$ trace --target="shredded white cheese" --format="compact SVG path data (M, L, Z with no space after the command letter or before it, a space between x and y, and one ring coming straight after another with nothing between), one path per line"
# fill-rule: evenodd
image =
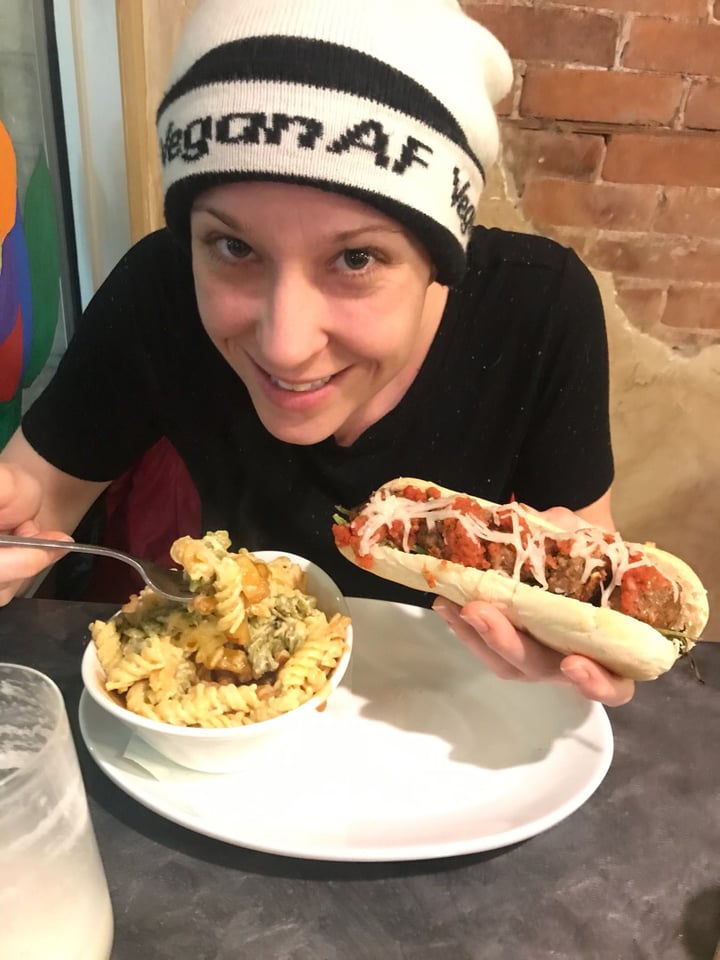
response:
M366 521L360 532L359 553L369 555L372 547L382 539L381 529L399 521L403 528L402 544L405 552L411 550L409 541L413 519L424 519L429 530L445 519L455 519L475 543L483 541L511 545L516 553L512 578L519 579L522 568L527 563L534 578L543 589L549 589L545 571L545 540L549 537L556 541L564 539L562 532L550 532L533 523L533 517L515 502L501 507L503 517L510 513L513 531L507 532L492 529L479 517L465 513L453 505L456 497L444 497L418 502L381 490L373 495L361 512ZM609 534L589 526L566 536L573 541L569 556L583 558L584 565L581 581L585 584L595 569L604 567L607 558L611 571L610 581L602 587L601 606L607 606L612 593L628 570L649 564L641 544L625 543L617 533ZM675 600L679 595L679 585L672 576L663 572L672 584ZM493 512L493 522L499 522L499 510ZM640 554L639 559L631 561L632 554Z

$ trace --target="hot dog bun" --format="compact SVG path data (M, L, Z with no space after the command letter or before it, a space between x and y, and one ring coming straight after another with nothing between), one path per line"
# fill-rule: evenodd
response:
M680 655L692 647L706 625L709 614L706 591L694 571L680 559L651 545L641 546L648 562L679 585L685 640L670 639L646 623L606 606L601 607L521 582L504 573L479 569L421 554L407 553L395 547L374 544L369 548L370 559L359 557L350 546L338 544L338 549L347 559L377 575L415 589L433 592L461 605L473 600L482 600L497 606L517 628L526 631L542 643L563 654L583 654L595 660L617 675L637 680L651 680L670 669ZM467 496L418 478L396 478L379 489L395 495L410 485L424 491L432 486L444 497ZM532 525L565 540L573 535L531 511ZM495 510L499 505L472 496L480 506Z

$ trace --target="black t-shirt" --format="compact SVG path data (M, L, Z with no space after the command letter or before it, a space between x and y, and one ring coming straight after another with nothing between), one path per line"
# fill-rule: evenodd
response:
M53 380L22 421L28 442L46 459L68 474L95 481L112 480L134 463L159 437L168 437L185 462L201 497L204 529L228 529L235 547L281 549L307 556L329 571L347 594L421 602L424 597L354 568L335 551L330 528L335 505L352 506L363 501L376 487L395 476L416 476L501 503L513 496L542 510L554 504L579 509L603 495L613 477L608 414L608 367L606 333L600 297L594 279L574 253L544 238L476 227L468 253L468 269L462 286L451 290L440 327L423 366L401 402L349 447L339 447L332 438L308 447L281 442L267 432L256 415L244 385L209 340L198 316L189 257L163 229L138 242L124 257L90 303Z

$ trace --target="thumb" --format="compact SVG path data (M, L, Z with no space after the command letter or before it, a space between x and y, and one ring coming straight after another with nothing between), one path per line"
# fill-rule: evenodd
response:
M56 530L42 530L34 520L28 520L18 526L14 532L15 536L26 537L36 537L44 539L61 540L73 541L73 539L69 534L64 531ZM57 551L53 551L58 557L62 555Z
M559 528L568 532L575 532L580 529L589 527L591 524L566 507L558 506L552 507L542 511L537 510L525 504L521 504L523 510L529 513L540 517Z
M13 532L15 535L23 537L37 537L40 533L40 528L34 520L27 520L19 525Z

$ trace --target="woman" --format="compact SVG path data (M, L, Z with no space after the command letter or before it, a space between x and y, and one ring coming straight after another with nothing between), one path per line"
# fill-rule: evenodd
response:
M336 554L329 527L335 504L353 505L393 475L415 475L502 502L513 495L541 510L562 503L559 515L571 527L581 518L611 528L609 493L612 471L607 405L607 351L602 311L595 283L574 254L546 240L472 227L486 171L497 155L498 133L493 108L511 86L511 64L500 44L449 0L368 0L360 7L315 0L204 0L186 27L158 116L168 228L146 238L128 252L93 300L55 378L3 452L0 474L0 529L26 533L71 532L103 489L163 436L177 448L200 492L204 528L228 528L236 546L273 546L307 555L330 571L347 593L417 601L417 596L358 571ZM586 696L616 705L630 699L633 687L583 657L561 657L517 632L494 607L474 602L461 610L439 600L434 607L489 667L502 676L572 682ZM56 558L36 551L6 550L0 557L0 598L7 603L22 581Z

